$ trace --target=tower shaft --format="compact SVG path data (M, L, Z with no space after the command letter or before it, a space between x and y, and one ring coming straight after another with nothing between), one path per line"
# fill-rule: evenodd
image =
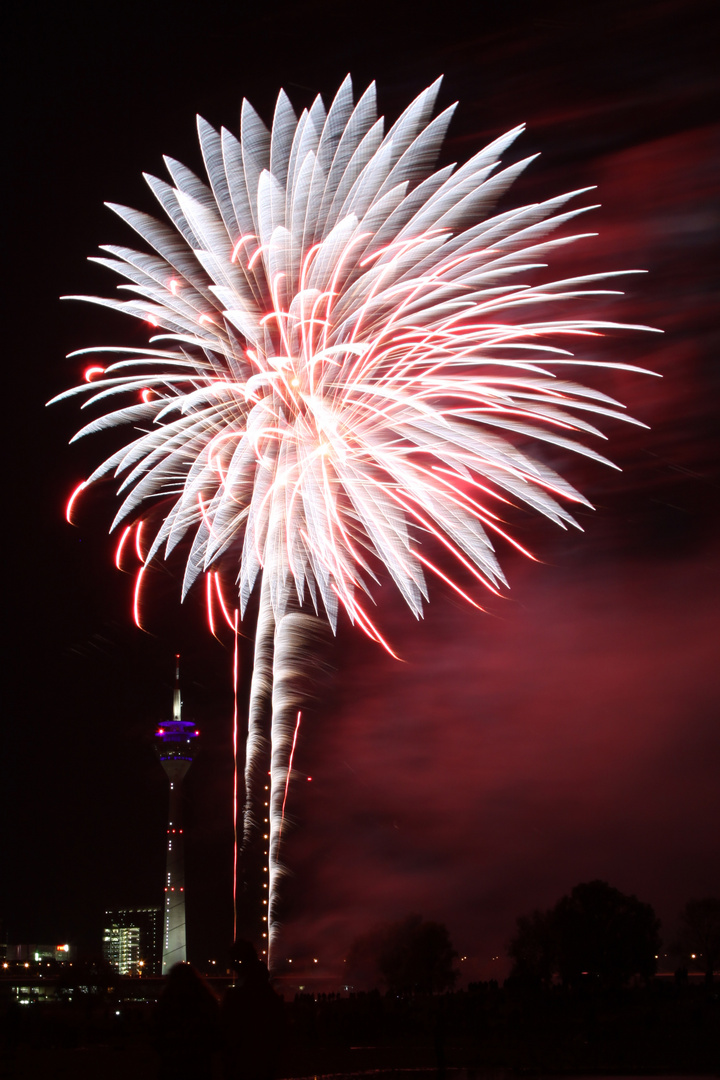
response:
M173 703L173 718L156 731L158 756L169 781L169 800L167 833L162 968L164 976L174 964L187 961L183 822L182 817L183 781L193 759L198 732L192 723L181 719L181 700L179 680L179 657L176 657L176 673Z
M169 780L169 801L167 835L162 974L166 974L173 965L187 960L185 895L183 830L182 823L182 798L183 780L190 763L178 760L169 760L162 763Z

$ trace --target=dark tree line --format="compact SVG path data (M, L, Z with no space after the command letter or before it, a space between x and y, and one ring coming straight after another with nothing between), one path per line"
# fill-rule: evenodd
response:
M563 897L549 910L517 919L517 931L507 950L513 962L512 978L548 985L559 979L563 985L571 988L593 981L606 988L625 986L635 975L647 980L655 973L660 945L659 922L652 907L633 896L625 895L605 882L597 880L575 886L569 895Z
M569 989L594 986L607 990L619 989L638 979L646 983L655 973L661 946L660 923L651 905L623 893L602 880L580 883L548 910L518 917L516 932L506 949L513 963L510 983L544 988L557 984ZM440 993L453 988L459 974L452 964L457 956L444 923L425 921L419 915L410 915L402 921L380 925L354 942L348 957L347 978L356 985L382 985L391 993L407 995ZM679 974L688 963L704 971L709 984L720 963L720 898L691 899L680 914L680 931L677 947L681 960Z
M447 928L443 923L424 921L420 915L410 915L403 920L379 926L366 935L357 939L352 947L347 961L349 977L376 984L379 976L388 991L399 994L434 993L452 989L459 973L452 966L457 953L452 946Z

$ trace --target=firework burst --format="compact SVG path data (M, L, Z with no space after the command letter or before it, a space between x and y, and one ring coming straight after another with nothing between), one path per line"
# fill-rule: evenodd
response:
M219 568L233 573L241 613L261 575L246 766L246 841L258 822L251 799L258 768L270 752L270 943L289 762L304 694L296 690L309 640L336 626L339 611L390 651L369 609L372 584L388 573L415 616L420 616L430 574L473 603L476 583L495 591L506 583L492 545L494 535L509 539L500 512L506 502L524 504L563 527L576 524L566 505L588 502L526 447L534 439L606 461L576 437L599 436L588 414L628 418L613 399L556 375L579 360L557 343L600 333L613 324L586 319L539 319L543 307L598 294L604 274L545 281L542 271L552 250L589 234L549 236L591 207L567 208L588 189L496 214L494 204L532 159L499 169L499 158L523 128L508 132L459 167L434 168L454 106L433 117L439 81L419 95L387 133L377 116L374 84L355 103L349 76L327 111L320 97L298 117L281 91L270 131L247 102L242 103L240 138L197 120L208 183L171 158L165 159L172 183L145 177L170 222L118 205L110 206L155 252L110 245L96 262L123 276L127 299L77 297L130 314L157 329L147 349L84 349L110 358L88 369L86 384L60 396L89 391L85 405L111 407L75 437L128 423L140 433L93 472L81 489L106 476L119 476L124 497L114 523L144 521L136 542L143 569L157 556L166 557L183 539L188 546L182 594L204 573L212 595Z

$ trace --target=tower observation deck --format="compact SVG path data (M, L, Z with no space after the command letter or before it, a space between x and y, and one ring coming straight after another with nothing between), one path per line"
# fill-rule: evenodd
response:
M181 716L182 704L179 680L179 654L176 658L175 683L172 720L160 724L156 731L156 747L161 764L169 780L169 799L163 936L162 945L162 975L166 974L175 963L187 960L183 834L182 821L182 789L183 781L195 755L199 732L192 722L183 720Z

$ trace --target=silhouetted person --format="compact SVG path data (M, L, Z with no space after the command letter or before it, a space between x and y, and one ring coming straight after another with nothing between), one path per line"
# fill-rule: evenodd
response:
M275 1075L283 1033L283 1001L270 986L267 968L258 958L254 948L249 942L237 941L231 949L230 966L236 977L235 982L227 990L221 1005L221 1022L225 1076L229 1080L270 1080Z
M155 1010L154 1019L155 1047L160 1057L159 1080L209 1080L212 1076L212 1057L219 1044L219 1007L216 997L193 967L186 963L177 963L168 972L166 983Z

